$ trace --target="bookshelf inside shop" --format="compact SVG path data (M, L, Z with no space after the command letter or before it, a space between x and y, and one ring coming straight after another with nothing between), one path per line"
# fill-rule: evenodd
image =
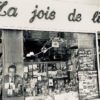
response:
M25 86L26 88L28 86L30 81L34 81L33 84L35 85L30 84L35 87L32 88L36 88L32 90L35 90L30 93L27 92L27 88L26 90L25 88L27 96L30 95L35 95L35 96L43 94L48 92L49 93L58 93L66 91L66 92L72 90L72 88L75 92L76 91L78 87L75 82L69 82L71 81L67 66L67 63L65 62L59 62L55 61L57 62L36 62L25 64L24 71L24 78L26 83ZM31 85L30 88L31 90Z

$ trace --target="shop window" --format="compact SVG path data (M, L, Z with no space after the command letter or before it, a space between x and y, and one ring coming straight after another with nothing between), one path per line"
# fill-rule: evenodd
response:
M36 31L18 31L12 30L8 31L4 30L4 35L3 33L4 38L3 42L5 42L5 48L7 48L9 43L9 49L5 49L6 53L5 57L8 61L5 60L4 69L5 67L4 74L4 92L3 99L9 99L18 98L27 100L30 99L40 100L39 99L45 100L48 98L52 98L52 100L58 100L59 96L62 100L66 99L65 100L75 98L78 100L91 99L95 98L99 96L98 83L99 79L98 74L97 49L97 45L96 44L98 40L98 45L100 45L99 41L99 37L97 41L96 42L96 37L95 33L80 33L68 32ZM16 67L16 73L13 72L12 76L17 75L18 77L18 84L13 80L17 80L13 78L7 78L9 75L9 70L8 70L10 66ZM1 59L2 57L2 49L0 49L1 51ZM1 73L2 75L2 71L0 68ZM12 37L13 43L11 40ZM18 51L15 53L13 52ZM10 33L12 32L13 34ZM2 45L2 40L1 43ZM10 85L9 83L10 80Z
M31 95L32 96L38 96L50 94L54 93L58 94L57 93L73 91L77 91L78 87L78 82L76 77L77 77L76 73L76 68L73 68L73 64L77 61L73 62L72 63L72 59L77 59L78 55L77 56L78 49L77 34L60 32L54 32L51 34L52 32L28 31L30 32L25 31L27 32L24 32L24 71L24 75L25 83L27 83L28 84L24 84L25 88L25 96L27 97ZM34 90L31 90L32 86L31 88L32 85L29 85L30 81L32 81ZM28 88L31 91L27 91ZM75 72L74 73L74 74L71 73ZM26 34L28 35L25 35Z
M64 93L68 95L65 96L67 99L69 94L73 92L73 94L75 94L77 98L78 99L82 98L83 99L89 99L93 98L98 97L98 79L97 62L96 43L96 38L94 33L81 33L61 32L55 32L35 31L25 31L24 34L24 76L25 84L24 82L25 94L25 98L32 96L38 98L42 96L55 94L55 95ZM29 83L33 83L33 85L31 84Z

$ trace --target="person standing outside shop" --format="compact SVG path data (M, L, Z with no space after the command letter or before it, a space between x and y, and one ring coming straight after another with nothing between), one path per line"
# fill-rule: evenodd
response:
M7 96L21 96L22 94L22 80L21 76L17 75L16 72L17 72L16 67L15 65L10 65L8 68L8 74L4 76L4 88L5 92L4 90L5 93L3 93Z

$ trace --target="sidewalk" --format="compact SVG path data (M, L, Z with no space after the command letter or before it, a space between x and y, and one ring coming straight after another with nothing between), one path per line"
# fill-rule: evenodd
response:
M72 91L68 93L64 93L53 96L55 97L55 100L79 100L78 95L78 93L76 92L72 92Z

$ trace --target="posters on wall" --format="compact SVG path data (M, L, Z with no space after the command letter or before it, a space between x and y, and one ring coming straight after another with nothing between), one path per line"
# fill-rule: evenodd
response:
M97 83L98 85L97 80L97 71L81 71L78 73L79 79L79 93L80 99L86 100L84 99L91 99L99 97L98 96L98 88Z
M87 99L91 99L97 97L98 97L98 88L97 83L98 85L97 81L98 82L97 80L98 76L97 76L98 74L97 69L95 65L96 61L94 60L95 56L95 49L79 49L79 53L78 51L79 55L79 70L78 74L79 78L79 92L80 98Z
M95 60L94 62L95 54L93 49L82 49L80 50L79 50L78 54L79 52L79 70L86 71L86 70L88 71L91 70L89 71L93 70L96 70L95 65Z

